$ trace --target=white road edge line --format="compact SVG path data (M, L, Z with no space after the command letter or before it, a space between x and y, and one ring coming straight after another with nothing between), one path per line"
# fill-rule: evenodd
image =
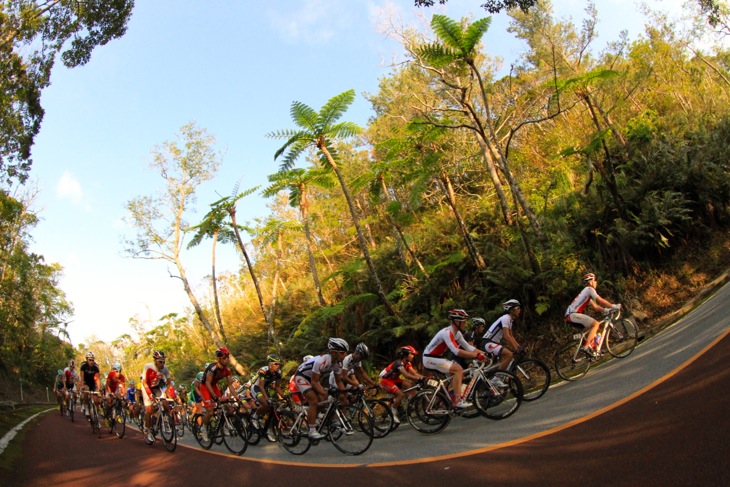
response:
M3 436L0 440L0 455L2 454L9 444L10 442L24 426L26 424L33 419L41 414L45 413L52 410L54 410L57 408L51 408L44 411L39 412L28 418L16 426Z

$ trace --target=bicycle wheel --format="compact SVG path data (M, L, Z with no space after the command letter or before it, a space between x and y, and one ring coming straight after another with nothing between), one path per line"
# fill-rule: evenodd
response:
M497 371L487 379L495 378L499 379L504 385L499 387L494 384L488 384L481 379L475 385L474 402L476 406L485 417L495 420L499 420L504 419L514 414L519 408L523 399L523 387L520 381L514 374L504 371ZM496 391L492 391L492 386Z
M210 432L213 431L210 424L207 428L208 432L208 436L205 438L203 438L201 429L201 425L197 422L202 419L202 414L195 414L192 421L192 432L194 437L198 443L202 448L206 450L210 449L212 445L212 441L210 437Z
M522 384L524 391L523 399L526 401L533 401L543 396L550 386L551 380L551 375L549 367L543 362L537 359L532 358L528 358L516 364L512 372L518 377Z
M386 401L380 400L367 400L366 404L373 419L374 438L384 438L390 431L394 429L394 423L393 414L389 405Z
M554 364L557 374L563 379L569 381L577 380L583 377L588 371L591 366L591 357L584 351L580 347L580 340L573 340L563 345L556 353L554 360Z
M168 410L163 410L160 414L159 422L160 424L160 433L164 445L169 452L174 452L177 444L177 437L176 430L172 413Z
M72 423L74 422L75 405L75 401L72 394L69 400L68 412Z
M248 436L247 440L249 445L256 445L261 441L262 434L258 427L254 423L251 417L251 414L246 414L241 416L241 420L247 423L246 431ZM270 422L274 421L267 420L266 420ZM266 423L263 424L266 425Z
M279 432L278 440L281 446L289 452L295 455L301 455L307 452L311 445L311 441L308 435L308 427L305 415L301 416L289 411L280 412L278 428Z
M409 424L418 431L425 434L435 434L444 430L448 425L451 419L450 413L451 405L451 400L441 391L431 389L429 390L422 390L409 400L406 413Z
M180 438L184 436L185 428L185 421L182 414L178 411L176 411L173 416L175 421L175 425L176 433L177 437Z
M374 436L374 431L373 418L371 412L362 407L349 405L338 407L337 412L331 415L328 426L329 436L334 446L340 451L348 455L359 455L368 450L372 443Z
M124 437L126 429L126 413L125 408L122 407L120 403L117 403L113 411L113 414L111 419L112 423L112 431L120 439Z
M222 434L224 443L226 447L230 452L240 456L246 451L248 445L246 428L243 421L237 415L233 414L234 415L227 415L223 421L222 426Z
M91 400L92 404L91 409L91 418L92 434L97 434L99 439L101 437L101 427L97 408L95 404L93 404L93 400Z
M629 319L622 319L617 322L610 324L607 330L606 343L606 347L609 353L614 357L619 358L623 358L627 356L633 351L637 344L637 330L635 325Z
M210 437L217 445L223 445L222 424L223 419L220 414L215 414L211 419L209 423L209 428L208 428ZM217 434L210 434L212 430Z

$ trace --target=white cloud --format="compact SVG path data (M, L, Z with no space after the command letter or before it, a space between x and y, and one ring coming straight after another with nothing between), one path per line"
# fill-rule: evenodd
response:
M56 186L56 194L61 199L68 199L76 206L80 205L83 201L84 197L84 192L78 179L74 175L67 171L65 171Z
M285 11L269 10L268 15L271 26L286 41L310 44L324 44L333 39L339 32L346 31L350 26L351 9L342 8L346 5L350 6L350 2L337 2L329 0L306 0L300 3L300 8L296 10L289 9Z

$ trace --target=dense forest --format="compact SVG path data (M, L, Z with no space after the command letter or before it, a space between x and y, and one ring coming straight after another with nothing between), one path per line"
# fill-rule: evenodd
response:
M56 285L60 267L26 251L34 221L27 196L2 191L0 233L0 369L7 375L29 370L28 382L49 377L62 360L91 347L100 358L120 360L128 370L139 370L154 349L168 350L168 364L178 378L187 381L210 359L212 349L223 344L230 348L240 375L260 365L268 352L277 351L293 366L305 354L321 352L329 335L367 344L374 352L373 369L391 359L395 348L408 343L421 349L445 323L446 310L459 307L490 322L499 317L502 302L515 297L525 306L516 334L537 356L551 354L551 344L567 333L562 317L585 272L599 273L601 294L630 308L649 278L669 262L691 262L698 250L715 259L717 272L728 267L727 235L730 224L730 50L697 46L699 40L728 30L725 4L699 2L696 30L682 29L655 12L650 27L639 40L618 39L602 52L593 51L597 11L590 6L580 28L553 17L550 2L540 2L528 9L510 9L510 34L525 42L525 54L506 72L481 41L492 19L455 19L433 14L429 32L393 25L388 33L400 42L409 58L380 80L378 92L358 95L353 90L334 95L322 108L295 101L291 107L292 126L267 134L282 141L268 188L220 188L231 196L210 203L210 213L192 222L189 210L198 187L213 177L221 162L212 134L192 123L181 127L178 139L164 143L153 154L152 166L159 178L162 194L134 196L127 205L129 223L137 232L126 239L125 250L132 258L168 260L192 305L153 324L131 321L135 334L120 336L115 342L79 344L76 351L63 339L64 326L74 311ZM185 250L191 246L209 246L211 258L209 289L199 289L186 278ZM236 220L236 207L252 197L270 198L270 215L251 223ZM214 254L218 245L235 245L241 256L240 273L217 275ZM374 113L365 128L347 121L347 110L357 96L366 96Z

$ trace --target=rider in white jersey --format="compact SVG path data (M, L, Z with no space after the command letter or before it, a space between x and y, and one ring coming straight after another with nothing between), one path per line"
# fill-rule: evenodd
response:
M366 382L371 386L377 386L376 382L369 377L362 366L362 361L368 358L370 353L368 347L363 343L359 343L352 354L347 355L342 362L342 373L341 378L347 389L357 387L364 388L362 382ZM330 387L336 387L336 374L330 373L329 381Z
M511 299L503 303L504 314L493 323L482 338L481 347L488 353L492 354L500 360L500 370L506 370L513 356L512 349L516 352L524 350L514 338L512 330L515 319L521 314L521 304L516 299ZM503 339L511 349L511 350L502 345Z
M299 366L295 375L295 384L298 391L302 394L309 404L307 415L309 429L308 436L313 439L323 439L324 435L316 431L317 406L320 401L324 401L327 397L327 393L319 382L321 376L329 372L334 372L337 388L344 391L344 386L341 379L342 372L341 363L349 348L348 342L340 338L330 338L328 342L329 353L314 357Z
M456 356L469 359L476 358L485 362L486 358L484 352L472 346L463 339L462 332L467 322L468 315L464 310L456 309L448 311L448 317L451 324L438 332L424 350L423 362L424 368L433 369L452 376L451 387L453 405L457 408L467 408L472 405L460 398L463 369L457 362L442 358L448 349Z
M584 350L588 353L594 356L595 352L590 346L598 330L599 322L590 316L582 313L589 304L595 311L605 313L610 309L621 309L621 304L613 304L606 300L600 297L596 291L597 281L595 274L590 273L583 276L582 281L586 286L573 301L567 309L565 315L566 321L574 325L582 325L584 329L590 329L586 338Z

